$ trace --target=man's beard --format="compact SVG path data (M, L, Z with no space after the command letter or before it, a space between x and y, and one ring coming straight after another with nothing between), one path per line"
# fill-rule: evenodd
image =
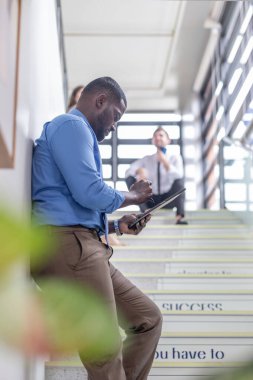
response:
M104 127L106 124L106 118L107 120L106 114L107 110L104 110L99 116L98 114L97 123L97 139L100 143L101 142L105 139L105 131Z

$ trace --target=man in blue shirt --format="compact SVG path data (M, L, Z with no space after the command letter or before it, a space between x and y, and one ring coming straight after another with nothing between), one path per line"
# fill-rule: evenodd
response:
M129 346L127 350L122 350L119 334L119 351L108 354L106 358L98 363L87 362L84 354L79 356L88 372L89 378L93 380L142 380L147 379L161 331L161 313L154 303L118 271L109 261L112 254L112 248L101 242L100 236L104 233L107 240L109 233L115 232L119 235L124 234L138 234L150 218L144 219L134 230L127 227L136 219L136 215L127 215L108 224L106 215L121 207L133 204L138 205L151 198L152 190L149 181L142 180L134 184L128 192L120 192L111 188L103 181L101 159L98 145L111 131L115 131L116 124L126 110L127 101L124 93L116 81L109 77L102 77L90 82L84 89L75 109L66 114L59 116L45 124L40 138L36 142L33 159L32 180L33 213L38 223L47 226L48 231L57 237L59 249L35 275L35 277L54 276L73 279L96 290L105 300L114 314L115 328L118 332L118 312L124 316L124 327L127 337L123 345Z

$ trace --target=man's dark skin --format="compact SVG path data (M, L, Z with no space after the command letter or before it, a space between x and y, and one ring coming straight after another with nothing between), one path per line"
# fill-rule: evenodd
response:
M95 90L88 93L82 93L77 104L76 108L85 115L90 124L93 129L98 141L101 142L111 132L116 131L116 125L126 110L126 106L124 99L118 100L111 94L103 90ZM146 180L140 180L132 185L129 192L123 192L125 199L121 206L122 207L135 204L138 205L146 201L152 197L152 190L150 182ZM128 234L138 234L146 224L150 217L150 215L144 219L137 225L135 229L129 229L128 225L132 223L136 218L135 214L123 216L119 221L120 232ZM114 232L113 222L109 222L109 232Z

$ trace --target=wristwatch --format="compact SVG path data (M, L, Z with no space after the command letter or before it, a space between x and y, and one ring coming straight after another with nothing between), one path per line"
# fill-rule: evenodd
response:
M120 232L119 225L119 221L117 220L115 220L113 221L114 225L115 232L117 236L121 236L124 234Z

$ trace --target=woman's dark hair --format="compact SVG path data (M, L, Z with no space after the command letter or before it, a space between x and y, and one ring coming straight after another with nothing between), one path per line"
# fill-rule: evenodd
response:
M79 91L85 87L82 85L78 85L80 86L76 86L73 90L69 99L68 105L67 107L67 111L69 111L72 107L76 105L77 101L76 100L76 96Z

